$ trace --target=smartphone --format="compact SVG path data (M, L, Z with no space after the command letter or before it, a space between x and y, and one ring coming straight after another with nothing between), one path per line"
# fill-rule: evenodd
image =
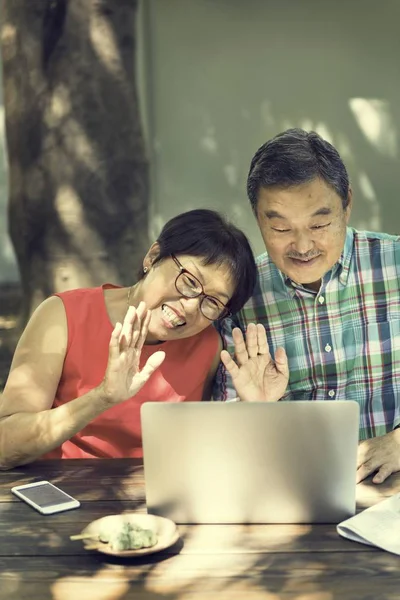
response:
M80 502L64 492L53 484L47 481L40 481L23 485L12 487L11 492L41 513L46 515L74 509L80 507Z

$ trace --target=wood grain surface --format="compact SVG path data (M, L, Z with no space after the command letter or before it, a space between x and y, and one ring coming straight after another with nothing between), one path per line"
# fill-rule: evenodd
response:
M84 550L82 542L69 540L71 534L78 533L91 521L106 515L134 511L145 512L145 500L143 470L139 460L69 460L41 461L0 474L0 600L179 600L187 598L199 599L246 600L400 600L400 557L338 537L335 525L179 525L180 539L175 545L158 554L142 557L122 559ZM46 516L36 512L11 494L11 486L46 478L81 501L81 508L63 513ZM357 507L361 510L395 493L400 491L400 473L378 487L368 481L357 486Z

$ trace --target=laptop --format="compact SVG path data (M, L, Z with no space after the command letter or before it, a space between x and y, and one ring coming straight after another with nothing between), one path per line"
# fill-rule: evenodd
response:
M355 514L356 469L359 422L359 405L353 401L296 401L274 403L210 402L176 403L144 403L141 408L144 468L147 509L149 513L169 518L178 523L337 523Z

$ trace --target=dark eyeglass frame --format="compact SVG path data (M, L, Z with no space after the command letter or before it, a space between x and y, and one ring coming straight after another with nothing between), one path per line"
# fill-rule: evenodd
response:
M209 295L204 292L204 288L202 284L196 276L186 269L183 266L175 256L171 254L171 257L179 269L180 271L175 280L175 287L178 293L182 296L189 299L194 298L202 297L200 304L200 310L203 316L207 319L211 321L221 320L229 316L232 314L228 308L217 298L213 296ZM189 296L184 294L178 287L177 283L180 276L185 273L196 282L201 290L198 294ZM210 299L214 302L219 306L221 306L221 313L218 317L214 319L207 316L203 311L202 307L203 303L206 299Z

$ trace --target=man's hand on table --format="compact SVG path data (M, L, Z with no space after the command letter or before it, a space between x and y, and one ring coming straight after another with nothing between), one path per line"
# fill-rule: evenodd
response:
M400 429L398 428L387 434L366 440L360 443L358 449L357 474L357 484L375 471L376 473L372 480L376 484L382 483L393 473L400 471Z
M221 354L221 359L230 375L238 395L242 401L249 401L272 402L277 401L283 396L288 383L289 373L287 356L283 348L278 348L275 353L275 360L273 360L270 353L264 325L251 323L247 327L245 340L240 328L234 328L232 333L235 349L235 360L232 359L227 351L223 350Z

